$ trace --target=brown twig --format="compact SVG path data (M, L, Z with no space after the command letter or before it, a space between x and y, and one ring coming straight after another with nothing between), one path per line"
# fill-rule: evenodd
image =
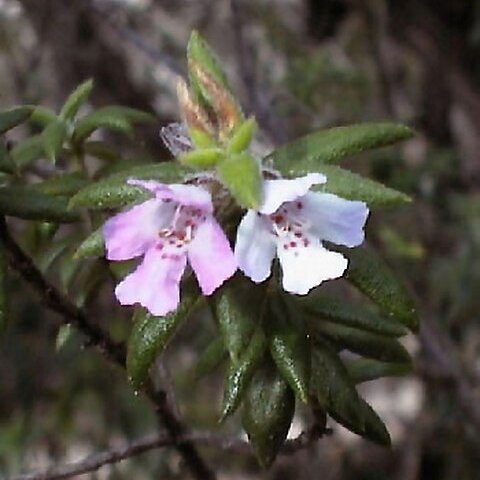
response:
M0 243L5 249L10 265L39 295L46 307L62 316L65 322L73 325L88 338L87 345L96 347L108 360L124 369L125 365L126 354L124 345L114 342L103 329L90 321L85 312L74 304L58 289L47 281L31 259L19 246L10 234L4 218L0 217ZM177 439L188 432L169 407L165 392L159 390L155 390L151 383L147 382L142 390L153 403L157 415L164 425L168 432L171 445L174 445L182 457L193 476L198 479L214 480L215 476L200 456L194 446L186 441L177 444Z
M224 436L204 431L192 431L173 439L168 432L162 432L148 436L120 447L88 456L80 461L52 468L42 473L32 473L8 477L8 480L60 480L95 471L106 465L117 463L121 461L141 454L151 450L174 445L193 444L198 444L244 455L252 455L253 453L249 443L237 437ZM310 445L321 437L327 430L321 431L316 428L299 435L296 439L286 441L280 452L282 454L292 454Z

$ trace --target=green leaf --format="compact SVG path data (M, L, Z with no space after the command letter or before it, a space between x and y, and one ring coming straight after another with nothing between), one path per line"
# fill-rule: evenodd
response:
M44 148L43 138L41 134L37 134L30 137L15 146L11 151L11 156L18 168L20 169L28 166L45 155Z
M265 335L261 329L257 328L256 332L253 335L248 346L237 362L231 361L227 374L224 386L224 390L221 419L222 421L227 417L235 412L239 405L246 388L251 380L256 370L264 356L267 346Z
M339 167L326 165L328 166L321 166L315 170L324 174L327 178L327 183L313 187L314 191L330 193L335 194L346 199L364 201L371 207L392 206L411 202L411 198L403 193L385 186L380 183L361 176Z
M67 208L67 201L62 198L50 196L40 192L31 187L16 186L0 188L0 211L2 214L30 220L38 220L62 223L70 223L78 221L80 218L78 213Z
M8 290L7 278L8 270L8 264L7 260L6 253L4 246L0 244L0 335L4 333L6 328L8 324L8 301L9 297Z
M189 67L192 63L196 63L201 66L222 85L230 91L227 78L218 59L207 43L198 32L194 30L191 34L187 47L187 59L189 63ZM191 78L192 85L196 88L196 80Z
M44 273L49 269L52 265L67 249L72 242L71 238L67 237L57 241L52 241L47 244L45 244L42 250L36 258L36 262L40 270Z
M377 253L370 248L362 247L364 248L346 249L341 249L342 253L349 258L349 264L346 275L346 279L353 284L376 304L381 310L394 318L412 330L417 331L419 326L419 322L414 303L406 289L399 281Z
M236 155L232 155L226 159L217 166L217 172L220 179L230 191L232 195L239 204L245 208L256 209L261 205L262 182L259 165L257 161L252 156L246 153Z
M21 106L5 111L0 112L0 135L4 134L7 131L22 123L28 119L32 113L33 109L29 106Z
M365 425L364 413L361 400L352 382L344 365L336 353L329 348L324 342L315 342L312 351L311 381L310 385L311 391L317 398L321 406L328 412L330 416L343 425L354 426L358 430L363 430Z
M323 320L316 322L312 328L331 339L338 345L351 351L366 357L388 362L395 362L406 363L410 362L410 356L403 346L396 340L376 333L368 332L351 327Z
M325 294L316 295L311 294L298 301L299 306L304 309L308 315L309 321L313 326L322 319L388 336L397 337L404 336L407 332L404 326L391 317L382 316L360 307L357 305L352 305L344 301Z
M220 363L226 355L226 351L224 345L222 337L218 336L213 340L212 340L202 353L194 368L192 377L196 380L205 376L212 372Z
M300 312L294 312L288 303L278 295L270 300L269 310L270 314L265 324L266 326L270 352L277 367L285 380L296 394L303 402L307 403L308 398L310 367L310 349Z
M183 180L184 176L192 171L172 162L164 162L162 163L144 165L122 170L122 171L88 186L79 191L76 195L72 197L69 204L70 208L83 207L94 209L108 209L121 207L136 201L143 200L151 197L151 193L142 188L136 186L128 185L127 180L131 178L151 180L157 180L163 183L173 183Z
M319 166L328 163L337 162L343 158L369 150L393 144L412 137L414 133L410 128L400 124L384 123L365 123L356 125L331 128L310 134L280 148L269 154L265 159L271 163L284 174L297 175L301 172L310 171L316 171Z
M391 446L391 439L388 430L378 415L366 401L360 397L359 397L363 420L363 426L360 427L358 424L352 423L347 419L340 421L336 419L341 424L354 433L371 441L383 446Z
M387 363L369 359L361 358L359 359L350 360L345 363L349 374L354 383L357 384L373 380L384 377L395 376L402 376L408 374L412 368L412 363Z
M110 145L104 142L100 141L88 141L83 144L83 150L85 154L92 156L104 161L113 162L117 161L121 159L119 152Z
M179 158L179 160L182 164L196 168L205 169L213 167L225 158L225 153L223 149L217 148L205 148L203 149L196 149L181 155Z
M76 288L75 282L77 278L81 276L82 270L87 264L83 259L78 259L74 256L71 255L71 250L68 255L63 256L61 263L59 266L59 271L60 283L63 289L68 292L72 291L75 292Z
M287 436L294 415L295 399L292 391L287 384L272 365L267 365L256 374L246 393L242 415L242 423L259 461L263 468L268 468L274 461Z
M75 128L73 138L74 144L81 144L86 139L95 131L102 128L125 134L129 136L133 133L131 122L127 120L122 116L114 113L103 112L100 110L91 113L78 121Z
M241 123L239 127L235 130L228 144L227 149L227 153L231 154L235 154L240 153L247 149L249 146L255 133L258 128L257 121L253 118L249 118Z
M43 142L45 153L47 157L52 163L56 163L56 159L61 150L67 135L67 129L65 123L62 121L58 120L53 122L52 122L43 130L42 134Z
M95 113L102 115L110 116L124 119L126 121L132 124L144 124L155 123L157 120L155 116L150 113L144 111L129 107L117 105L110 105L97 109Z
M3 143L0 142L0 172L8 173L11 174L16 173L17 169L15 164L9 152Z
M41 126L45 127L51 123L57 121L57 117L56 113L52 110L46 107L42 106L32 106L33 110L32 114L29 119L30 121L38 124Z
M64 120L73 120L76 115L81 107L81 106L85 104L89 97L92 91L93 87L93 80L89 79L78 86L69 96L62 107L60 113L60 117Z
M196 129L189 125L188 133L192 143L196 147L200 149L214 147L216 144L216 139L212 137L209 133Z
M103 225L88 235L85 239L80 245L77 249L74 254L74 258L79 260L84 259L91 257L100 257L104 255L105 251L105 246L103 232Z
M134 316L134 325L128 343L126 367L128 375L131 382L138 388L144 381L148 373L150 367L158 356L166 346L183 321L187 319L196 307L198 307L202 299L196 289L192 288L184 288L182 292L180 304L176 311L169 314L163 317L156 317L141 309L137 309Z
M103 284L107 281L112 281L103 262L97 261L95 262L90 262L85 268L81 269L75 280L75 288L71 288L71 294L74 298L77 305L81 308L88 308L98 297L101 293Z
M32 185L32 187L45 194L55 196L71 196L76 193L81 189L87 186L90 182L81 172L73 172L71 173L67 173L55 176L47 179L42 182Z
M261 323L264 312L264 302L265 289L261 286L257 287L244 277L238 274L214 294L213 299L214 312L223 340L226 349L229 353L231 360L235 363L239 360L240 356L248 345L257 324ZM244 300L248 298L248 303Z

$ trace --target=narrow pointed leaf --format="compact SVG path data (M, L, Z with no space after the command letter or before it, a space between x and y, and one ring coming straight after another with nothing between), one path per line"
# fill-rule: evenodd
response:
M355 384L357 384L373 380L384 377L395 376L402 376L408 374L412 368L412 363L387 363L371 359L361 358L360 359L356 359L346 362L346 366L349 374Z
M213 306L216 320L226 349L229 353L232 362L237 362L245 349L249 344L255 328L262 320L262 316L264 308L264 299L265 289L261 287L254 287L249 280L237 274L237 275L213 295ZM248 301L244 300L248 297Z
M83 152L88 155L92 156L104 161L113 162L120 160L121 156L117 150L110 145L104 142L100 141L95 141L91 140L83 143Z
M230 191L232 195L241 206L252 209L258 209L261 202L261 177L259 165L255 159L247 153L232 156L226 159L217 166L217 172L221 180Z
M189 63L190 75L201 92L200 98L205 100L215 119L216 127L219 139L222 143L228 141L236 128L240 125L243 120L243 115L240 107L230 91L223 85L219 82L202 66L197 63L193 64ZM191 126L191 122L186 121Z
M235 130L227 146L227 152L231 154L241 153L248 148L258 127L256 120L253 118L248 118Z
M33 108L29 106L21 106L5 111L0 112L0 135L4 134L7 131L22 123L28 119L32 113Z
M306 403L309 395L310 355L310 351L309 344L303 324L298 318L300 316L298 312L294 312L280 297L276 297L270 300L270 314L266 323L267 333L269 344L270 353L278 369L285 380L300 399Z
M42 106L32 106L33 111L29 119L29 121L37 124L44 127L57 120L58 117L54 111L46 107Z
M226 88L229 89L227 78L218 59L207 43L197 31L192 31L187 47L187 59L190 65L195 63L201 66L221 84Z
M88 308L98 297L102 290L101 288L107 280L112 280L108 276L108 271L103 263L104 262L92 262L80 271L75 280L75 287L71 292L71 294L75 299L76 304L81 308Z
M342 251L349 259L349 265L346 275L346 279L353 284L376 304L383 311L414 331L418 330L419 322L414 303L406 289L399 281L389 268L373 249L365 248L347 249L342 249Z
M155 116L150 113L144 111L129 107L118 105L110 105L97 109L95 113L99 115L103 115L121 118L128 122L132 124L147 124L156 122Z
M71 255L71 251L70 250L69 255L65 255L62 259L59 269L60 283L63 289L68 292L75 290L75 282L77 278L81 275L82 270L87 264L86 262Z
M64 198L50 196L35 190L34 188L17 186L13 187L6 187L0 188L0 211L2 214L30 220L39 220L51 222L68 223L78 221L80 218L78 213L67 208L67 202Z
M327 165L318 167L315 171L322 173L328 178L325 184L314 187L313 191L325 192L335 194L345 199L364 201L371 207L383 207L403 204L411 202L411 198L403 193L385 186L380 183L354 173L336 166Z
M81 144L86 139L95 131L99 129L105 129L125 134L129 136L133 133L131 122L127 120L122 116L106 112L96 111L79 120L76 125L73 137L73 141L77 144Z
M11 156L18 168L20 169L30 165L37 160L45 157L43 138L41 134L37 134L32 136L18 144L11 150Z
M163 317L155 317L151 315L143 309L137 309L133 319L134 323L132 331L128 342L127 357L127 371L130 380L137 388L143 383L148 373L150 367L158 356L163 350L178 328L190 315L196 307L200 304L201 298L195 288L184 288L182 292L182 300L177 310Z
M295 401L294 394L287 384L271 364L261 369L255 376L246 392L242 417L242 423L259 461L263 468L268 468L274 461L287 436L294 415Z
M69 96L62 107L60 114L60 118L66 120L70 120L74 119L77 114L79 110L87 101L92 91L93 87L93 80L89 79L78 86Z
M312 352L311 383L310 386L312 394L316 396L321 406L328 412L330 416L343 425L354 425L356 429L363 430L365 425L364 413L361 400L347 371L337 354L328 347L325 343L315 342Z
M366 357L386 362L392 362L409 363L411 360L409 354L401 344L396 340L376 333L368 332L351 327L323 320L319 320L314 326L315 331L319 332L329 338L342 347Z
M33 185L34 188L43 193L54 196L71 196L76 193L81 189L87 186L90 182L81 172L74 172L72 173L67 173L48 178L42 182Z
M86 237L84 241L80 245L77 249L74 254L74 259L85 259L91 257L100 257L104 255L105 251L105 245L103 233L103 226L101 226Z
M156 180L163 183L173 183L183 180L184 176L192 171L172 162L163 162L163 163L143 165L123 170L88 186L79 191L76 195L72 197L69 204L70 208L80 207L84 207L92 209L108 209L120 207L136 201L147 199L152 196L145 189L127 184L127 180L131 178L141 179Z
M388 431L385 425L378 415L368 403L363 398L359 397L363 420L363 425L361 428L357 423L352 423L347 419L343 419L342 421L335 419L349 430L358 435L382 446L391 446L391 439Z
M256 370L264 356L267 346L265 335L261 329L257 329L251 339L250 343L237 362L231 362L224 385L224 394L223 398L221 420L234 413L239 405L243 395Z
M219 336L212 340L202 353L193 371L193 378L196 380L201 378L211 373L219 365L226 355L226 351L224 345L222 337Z
M306 313L310 324L315 328L315 323L321 321L322 319L348 326L388 336L398 337L408 334L407 329L393 318L389 316L383 316L361 307L357 305L353 305L329 295L322 294L320 295L311 294L297 302Z
M61 150L67 134L67 129L65 123L62 121L58 120L51 123L43 130L42 134L43 142L45 153L48 159L53 163L55 163L57 157Z
M12 174L17 172L16 166L9 152L3 143L0 142L0 172Z
M321 165L340 161L344 158L365 151L393 144L412 137L414 133L410 128L400 124L384 123L365 123L365 124L337 127L316 132L301 138L276 150L268 155L265 160L270 162L284 174L295 175L306 170L315 171Z
M194 168L207 169L213 167L225 158L225 153L223 149L217 148L205 148L203 149L199 149L193 150L184 154L179 157L181 163Z
M46 244L39 254L37 255L36 262L40 270L44 273L52 266L55 262L67 249L71 243L72 239L68 237L60 240L50 242Z

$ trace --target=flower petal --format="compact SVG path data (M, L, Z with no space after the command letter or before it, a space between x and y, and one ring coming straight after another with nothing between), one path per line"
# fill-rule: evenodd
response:
M323 174L317 173L311 173L304 176L293 179L264 180L263 203L259 211L264 214L273 214L283 203L291 201L303 196L310 189L312 185L325 183L327 180Z
M189 206L193 206L199 208L207 213L211 213L213 211L213 207L210 193L204 188L192 185L174 184L167 185L151 180L142 180L131 178L126 182L130 185L139 186L155 194L157 199L171 199L180 205Z
M205 189L201 187L192 185L173 184L169 186L173 194L173 199L182 205L193 206L198 208L207 213L213 212L213 206L210 193Z
M279 249L278 255L283 271L283 288L289 292L303 295L308 293L311 289L324 281L341 277L346 269L349 261L339 253L330 251L324 248L318 240L311 238L309 246L297 248Z
M363 229L369 213L369 210L366 203L359 201L351 201L344 199L332 194L308 192L302 199L303 207L303 215L312 225L311 233L321 239L349 247L354 247L360 245L364 239L364 233Z
M106 221L103 228L108 260L125 260L134 258L143 254L157 241L157 236L162 224L162 220L164 216L164 205L156 199L151 199L124 212L118 214Z
M276 244L274 235L270 232L271 222L268 218L258 214L253 210L249 210L243 218L238 227L235 249L235 254L240 270L254 282L259 283L263 281L270 275L271 269L271 263L275 255L276 249Z
M158 199L162 199L171 198L171 192L167 185L158 182L153 180L143 180L132 178L127 179L127 184L134 186L138 186L147 190L154 194Z
M138 266L136 270L124 278L122 282L117 285L115 292L117 298L122 305L131 305L138 303L149 310L149 312L156 316L162 316L176 309L179 302L179 283L186 265L186 255L168 256L166 259L160 250L153 248L146 253L142 263Z
M202 291L204 295L210 295L226 280L234 274L237 268L237 264L228 240L220 226L213 217L209 216L206 220L199 225L195 233L195 235L188 248L188 259L195 273Z

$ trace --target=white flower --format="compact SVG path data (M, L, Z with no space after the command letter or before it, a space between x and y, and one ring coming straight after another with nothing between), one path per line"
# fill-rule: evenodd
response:
M291 293L306 294L314 287L326 280L341 277L347 268L348 261L342 254L328 250L322 245L323 240L350 247L360 246L364 239L363 229L369 213L368 207L364 202L347 200L332 194L315 192L308 192L312 185L326 183L327 179L323 174L313 173L294 179L264 180L263 203L259 211L249 210L242 220L238 228L235 249L235 255L240 269L255 282L262 282L270 275L272 259L278 256L283 272L283 288Z

